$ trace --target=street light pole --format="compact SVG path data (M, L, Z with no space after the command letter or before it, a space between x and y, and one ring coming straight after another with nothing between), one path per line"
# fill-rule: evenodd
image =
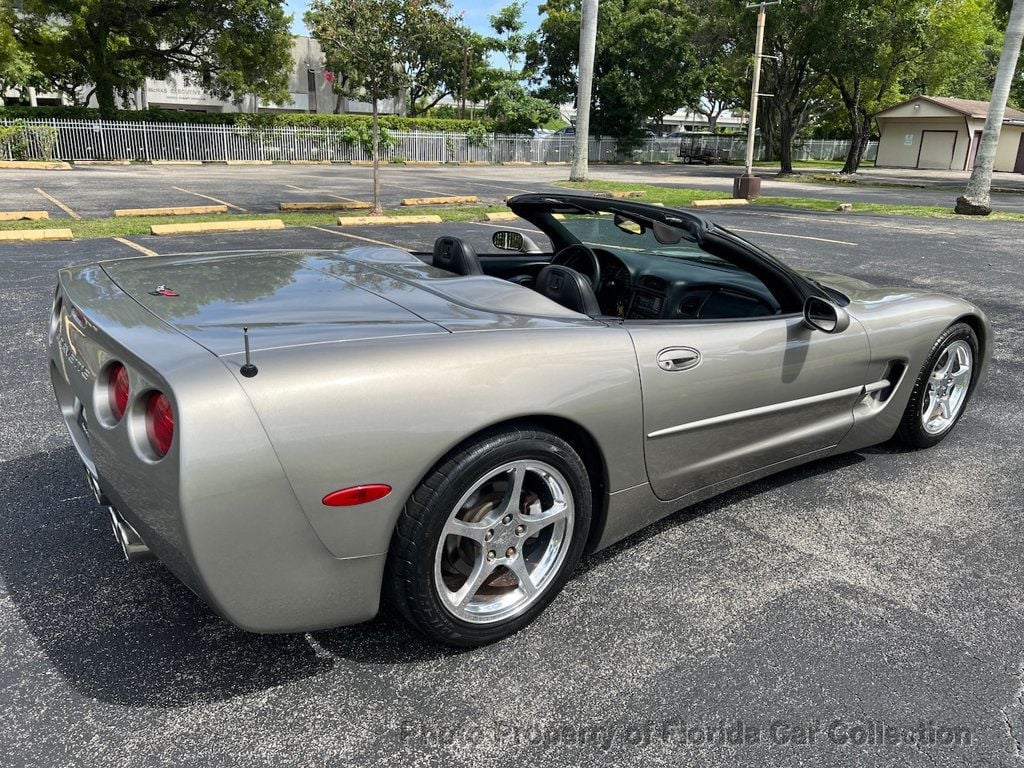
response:
M757 115L758 109L760 80L763 43L767 6L779 4L782 0L774 0L770 2L761 2L755 5L748 5L747 9L756 7L758 9L752 82L744 174L734 180L733 198L752 199L760 195L761 180L753 174L753 166Z

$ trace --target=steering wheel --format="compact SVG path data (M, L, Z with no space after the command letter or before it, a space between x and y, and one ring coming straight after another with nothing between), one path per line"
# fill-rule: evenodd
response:
M580 243L567 246L554 255L550 263L567 267L578 272L588 279L593 289L597 291L601 282L601 270L598 257L592 249Z

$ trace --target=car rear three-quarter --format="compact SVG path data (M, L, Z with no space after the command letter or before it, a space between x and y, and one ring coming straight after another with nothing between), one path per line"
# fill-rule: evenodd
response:
M383 557L341 559L331 556L310 526L252 406L233 374L218 358L167 325L123 293L100 266L61 272L50 330L50 374L61 412L101 503L111 505L145 543L184 583L236 625L253 631L281 631L354 622L375 615ZM154 412L159 396L165 398L169 411ZM115 386L127 373L127 389ZM121 528L120 536L131 536L132 530ZM135 554L145 551L135 542Z
M201 260L131 260L62 271L55 301L50 350L52 383L68 429L100 497L122 520L121 537L138 532L137 552L147 548L222 615L244 629L266 632L310 630L367 620L378 611L382 577L396 522L420 483L451 451L488 433L548 428L563 436L586 467L583 477L599 511L605 492L644 483L639 382L628 333L550 306L552 317L492 313L466 307L347 261L298 255L227 255ZM484 277L495 288L546 305L548 300L503 281ZM249 322L255 375L246 376L242 326ZM208 287L220 274L233 287L213 296ZM606 465L597 444L616 446ZM592 538L585 526L577 532L580 549ZM416 314L393 301L402 292Z

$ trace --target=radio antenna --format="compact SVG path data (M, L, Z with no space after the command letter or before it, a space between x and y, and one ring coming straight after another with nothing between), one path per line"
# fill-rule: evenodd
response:
M243 326L243 335L245 358L245 363L241 366L240 371L241 375L250 379L258 374L258 369L251 361L250 344L247 326Z

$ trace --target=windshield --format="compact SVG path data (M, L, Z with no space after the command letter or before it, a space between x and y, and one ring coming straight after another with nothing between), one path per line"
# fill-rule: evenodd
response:
M613 250L626 250L674 258L690 259L723 266L731 266L728 262L704 251L690 233L684 229L659 223L657 235L651 223L631 220L617 220L612 213L589 213L585 214L566 214L560 218L560 224L582 243L592 247L601 247Z

